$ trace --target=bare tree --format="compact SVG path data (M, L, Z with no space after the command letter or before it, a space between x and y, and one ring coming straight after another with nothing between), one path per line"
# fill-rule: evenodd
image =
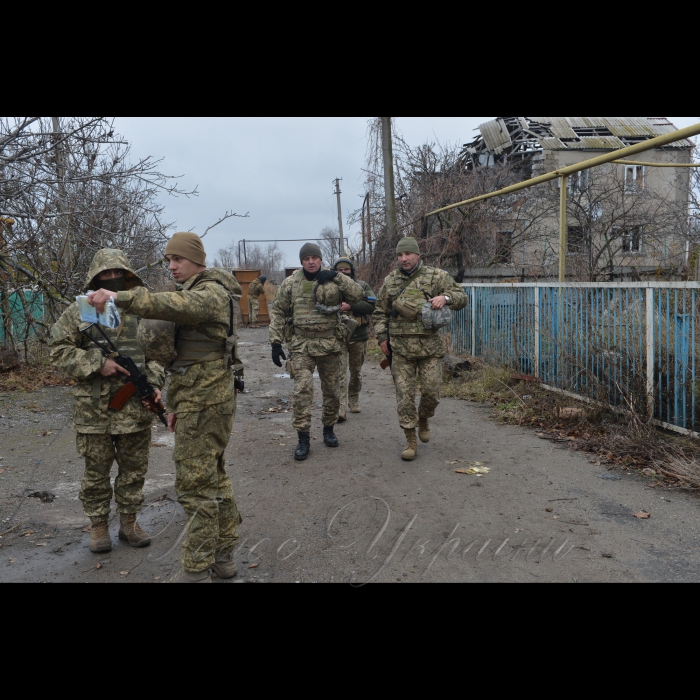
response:
M340 256L340 238L338 228L324 227L319 234L319 242L323 255L323 260L327 266L332 266Z
M0 264L5 272L0 277L0 291L7 300L19 289L33 289L46 305L38 310L34 299L29 297L25 338L30 332L42 339L47 329L63 308L61 301L69 302L82 290L88 267L95 252L104 247L121 248L138 268L160 258L170 225L163 218L162 194L192 196L197 192L180 189L176 179L160 172L160 161L149 158L132 160L128 143L114 131L112 117L2 117L0 121L0 215L4 220L0 245ZM21 294L11 297L24 303L28 298ZM4 341L11 344L18 339L9 336Z

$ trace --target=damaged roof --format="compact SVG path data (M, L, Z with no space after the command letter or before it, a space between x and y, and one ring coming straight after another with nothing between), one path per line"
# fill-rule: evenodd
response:
M489 156L496 158L505 154L517 157L525 157L546 150L556 151L571 150L616 150L675 131L676 127L665 117L500 117L479 127L480 135L476 140L464 146L463 157L477 165L489 164ZM666 148L691 149L693 145L688 139L671 144Z

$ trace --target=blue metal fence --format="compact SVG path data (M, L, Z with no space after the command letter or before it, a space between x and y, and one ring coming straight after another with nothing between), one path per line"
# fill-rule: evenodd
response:
M470 302L465 310L455 315L451 333L454 352L481 357L487 362L507 366L527 375L534 375L547 387L618 408L653 415L653 419L666 426L683 431L700 432L697 373L700 344L696 328L700 283L613 283L608 284L464 285Z
M36 335L36 328L32 321L39 321L43 319L44 313L44 297L42 293L35 290L26 289L16 291L6 295L0 292L0 346L7 343L9 334L15 343L22 343L26 340Z

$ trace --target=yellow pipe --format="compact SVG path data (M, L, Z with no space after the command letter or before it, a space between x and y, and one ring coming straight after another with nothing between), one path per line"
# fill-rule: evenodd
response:
M561 176L560 187L561 187L560 200L560 243L559 266L559 279L562 283L566 282L567 255L568 251L567 243L568 235L567 205L568 185L568 176Z
M658 163L634 161L617 160L613 162L615 164L652 167L669 168L700 168L700 163Z
M539 177L505 188L499 191L480 196L433 211L428 216L439 214L465 205L487 200L491 198L505 195L552 181L563 176L567 176L641 153L679 141L700 135L700 123L623 149L617 150L580 163L576 165L566 167Z

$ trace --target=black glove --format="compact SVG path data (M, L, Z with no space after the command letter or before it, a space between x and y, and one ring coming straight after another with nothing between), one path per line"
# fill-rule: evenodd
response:
M339 272L332 270L325 270L318 273L316 280L318 283L320 285L333 280L338 277Z
M272 347L272 357L273 363L277 366L281 368L282 366L282 360L286 361L287 358L284 352L281 344L274 344Z

